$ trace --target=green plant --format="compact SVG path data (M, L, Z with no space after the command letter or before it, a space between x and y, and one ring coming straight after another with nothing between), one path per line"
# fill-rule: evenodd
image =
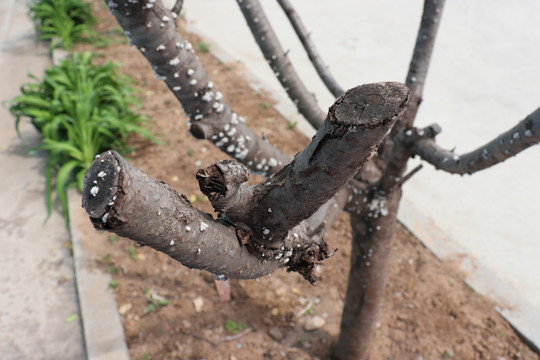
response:
M32 3L29 10L30 14L36 25L36 29L40 36L40 40L45 40L50 41L50 49L61 47L67 50L72 49L75 44L79 42L89 42L96 41L99 37L97 32L91 27L97 22L91 11L90 4L81 0L39 0Z
M197 48L200 53L208 53L210 49L210 44L201 41L196 44Z
M128 252L131 259L135 261L139 260L138 259L135 249L133 246L129 246L128 248Z
M226 324L225 325L226 330L230 331L233 335L238 333L240 331L247 328L247 325L244 323L237 323L230 320L227 320Z
M90 166L96 155L108 149L114 149L124 154L132 150L127 144L128 135L135 133L149 140L157 142L148 129L144 127L148 125L147 119L132 112L131 108L139 103L139 99L134 96L133 81L117 72L117 65L111 62L99 66L92 63L93 57L92 53L73 54L57 66L47 69L42 81L32 75L28 75L35 81L21 86L21 94L10 102L10 111L15 117L15 125L18 132L20 120L24 117L28 117L36 129L43 134L42 144L30 151L43 150L49 151L45 171L46 179L46 194L48 213L51 214L53 177L56 181L56 193L61 205L67 226L69 221L67 207L67 188L77 187L81 190L86 169Z

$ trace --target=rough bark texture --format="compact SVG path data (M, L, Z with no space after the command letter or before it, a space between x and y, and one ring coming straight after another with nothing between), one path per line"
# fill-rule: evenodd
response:
M207 139L223 151L244 164L253 171L265 176L276 172L293 159L289 156L283 154L271 145L254 134L246 125L242 117L233 112L223 98L221 93L209 78L189 42L185 41L176 29L173 13L164 7L161 1L145 1L135 2L124 0L125 1L107 2L109 8L132 42L146 58L159 79L163 80L181 103L186 113L190 118L190 131L196 138Z
M295 104L300 112L316 130L319 127L326 117L320 108L313 94L308 90L300 79L289 60L270 24L258 0L236 0L257 43L269 65L289 97Z
M278 2L284 11L288 18L302 44L307 53L310 60L314 66L319 76L332 95L337 98L344 93L344 89L339 85L337 81L329 70L328 66L324 62L304 25L291 3L287 0L278 0Z
M242 279L256 278L272 272L282 265L273 259L265 261L251 255L239 245L235 228L219 221L193 207L186 198L165 184L154 179L127 163L118 153L110 151L97 157L85 175L83 190L83 206L88 213L92 222L96 228L106 230L131 239L142 245L151 247L166 254L190 268L203 269L220 276Z
M342 360L361 360L368 358L371 340L378 320L388 276L388 267L391 250L391 246L395 231L397 211L402 190L398 188L387 196L380 196L370 203L377 216L365 217L351 214L351 222L353 233L353 241L351 253L351 269L349 275L349 284L346 295L339 339L335 351L335 358Z
M358 170L373 154L384 137L404 111L408 100L408 89L400 83L378 83L360 86L348 91L330 107L328 117L305 150L298 154L293 161L277 174L253 188L232 186L226 177L220 176L219 171L225 168L223 164L206 172L218 176L205 176L203 180L212 179L208 183L209 187L201 186L202 191L209 196L216 209L235 208L234 212L226 213L231 219L247 225L254 234L256 239L264 243L274 243L284 238L290 229L312 214L350 180ZM224 205L223 201L232 187L236 196L228 198L232 205Z

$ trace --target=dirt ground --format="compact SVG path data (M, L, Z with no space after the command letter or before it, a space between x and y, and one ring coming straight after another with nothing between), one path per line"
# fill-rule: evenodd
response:
M95 247L96 266L110 273L118 307L123 319L125 334L131 357L139 359L328 359L337 340L349 266L350 228L347 214L341 214L327 237L332 248L339 248L338 253L319 267L320 279L317 288L310 285L299 275L281 271L257 280L231 281L232 302L220 302L211 274L188 269L163 254L148 248L138 247L133 241L97 232L91 234ZM370 359L539 359L538 355L531 351L494 309L494 304L466 285L449 265L441 262L403 227L399 225L394 243L389 283ZM187 119L177 101L162 82L157 80L146 60L135 49L124 44L115 44L95 51L105 54L107 59L121 62L123 71L131 76L139 85L144 106L142 112L155 122L165 136L166 146L144 145L129 156L133 164L153 177L164 181L184 194L200 209L212 213L212 208L199 190L195 175L197 170L226 157L206 141L197 141L188 134ZM239 63L220 63L210 52L200 54L201 62L234 111L246 118L249 125L256 133L264 134L268 141L286 153L295 154L309 141L276 112L265 95L254 92L243 79L244 66ZM95 6L101 19L100 30L117 27L116 23L98 1ZM319 321L320 329L305 331L305 323L312 323L314 318ZM201 39L189 34L188 39L194 44L201 43Z

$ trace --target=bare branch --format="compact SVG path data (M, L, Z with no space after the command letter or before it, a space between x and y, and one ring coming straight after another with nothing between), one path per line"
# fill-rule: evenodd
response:
M136 241L141 245L149 246L166 254L190 268L203 269L217 275L241 279L256 278L272 272L283 265L271 258L266 261L251 255L239 245L235 228L214 220L210 216L193 207L183 195L179 194L167 185L152 178L129 164L117 152L107 152L96 158L85 176L83 191L83 206L90 216L90 219L96 228L108 230Z
M323 111L320 108L314 96L305 86L297 74L289 60L270 24L258 0L237 0L241 10L254 37L265 58L279 81L291 100L295 103L299 111L316 130L321 125L325 118Z
M515 126L488 143L468 153L461 155L455 153L441 148L436 144L434 138L424 138L414 142L414 152L424 160L433 165L437 168L450 173L459 174L470 174L485 169L502 162L524 150L540 142L540 107Z
M374 83L360 86L349 90L330 107L328 117L305 150L298 154L293 161L278 173L254 187L246 187L240 182L247 180L247 176L231 163L221 163L206 169L204 176L199 177L202 191L207 194L217 210L232 209L226 214L233 220L247 225L262 244L274 243L284 238L291 228L310 216L348 182L357 171L373 154L382 140L406 108L409 93L408 88L399 83ZM227 169L236 176L223 175ZM241 181L230 181L234 178Z
M172 13L174 18L176 19L179 16L183 6L183 0L176 0L174 5L172 9L171 8L171 13Z
M278 2L284 11L288 18L310 59L321 79L327 88L336 98L342 95L344 91L332 74L320 55L316 48L299 16L292 5L288 0L278 0Z
M395 129L395 131L400 130L405 127L412 125L423 96L423 91L439 26L445 2L445 0L425 0L422 18L417 37L416 43L405 83L411 90L411 101L399 129Z
M221 92L216 89L203 68L190 43L184 40L175 27L171 12L160 2L141 1L137 3L127 0L107 2L112 13L136 46L149 62L159 79L163 80L181 103L190 119L190 131L196 138L209 140L224 152L241 162L253 171L265 176L276 172L293 159L289 156L284 154L259 137L245 125L242 117L236 115L222 98ZM266 163L261 165L264 158ZM275 159L269 163L268 159Z

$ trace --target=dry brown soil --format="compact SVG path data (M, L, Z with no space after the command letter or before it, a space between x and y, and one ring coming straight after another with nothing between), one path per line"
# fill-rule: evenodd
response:
M339 252L320 267L320 280L317 287L311 286L297 274L280 271L258 280L231 281L232 302L220 302L212 276L208 273L188 269L164 255L148 248L140 248L132 241L92 231L85 235L93 239L95 266L112 273L117 285L114 291L123 322L127 342L132 359L329 359L338 336L342 306L347 283L351 237L347 214L341 214L328 235L328 243ZM403 227L399 225L393 247L389 281L380 321L373 343L370 359L540 359L518 337L513 330L494 309L494 304L467 286L450 266L440 261ZM97 51L106 55L107 59L121 62L123 71L135 79L139 85L144 106L143 112L158 125L167 142L164 146L146 145L130 155L132 163L155 178L162 180L186 195L200 208L212 214L212 208L200 192L194 175L197 170L225 157L207 141L197 141L187 133L187 120L177 101L162 82L157 80L146 61L133 47L117 44ZM286 153L295 154L309 142L297 129L289 129L286 121L270 106L271 102L265 95L254 92L243 79L244 66L238 63L222 64L209 53L202 53L200 58L214 82L234 111L244 116L254 131L267 137L268 141ZM118 26L100 4L95 6L101 19L100 30ZM325 324L320 329L308 332L302 328L313 315L323 317ZM168 305L148 308L150 294L157 294L168 301ZM201 40L190 34L187 38L195 44ZM236 325L237 329L226 329L227 322Z

